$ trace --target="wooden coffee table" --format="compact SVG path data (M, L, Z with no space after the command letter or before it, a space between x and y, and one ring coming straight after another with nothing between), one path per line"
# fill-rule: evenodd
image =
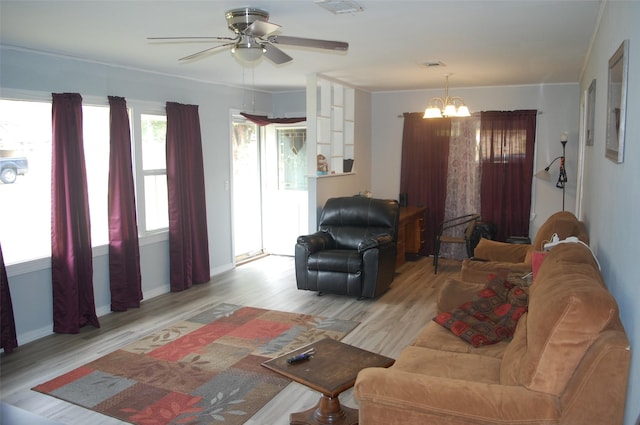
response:
M277 358L264 362L262 366L322 393L317 405L307 411L290 414L290 425L314 424L327 425L352 425L358 423L358 410L339 405L339 394L352 387L360 370L370 367L389 367L394 363L394 359L383 356L328 338L305 346ZM310 349L315 348L315 355L307 360L292 364L287 363L287 359Z

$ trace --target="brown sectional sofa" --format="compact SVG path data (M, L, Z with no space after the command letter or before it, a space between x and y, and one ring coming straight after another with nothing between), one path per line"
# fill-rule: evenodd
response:
M550 216L539 229L534 240L531 244L511 244L482 238L474 250L474 258L464 260L462 264L461 279L466 282L485 282L487 274L494 273L499 269L506 269L519 272L532 272L532 257L534 252L543 250L544 244L550 241L554 233L561 239L565 239L571 236L575 236L584 243L589 244L589 237L584 223L578 220L573 213L566 211L559 211Z
M556 424L587 425L620 424L623 420L630 359L630 345L619 318L617 303L608 291L589 249L578 243L557 245L547 254L535 280L528 290L528 312L521 316L511 340L475 348L433 321L426 325L413 344L403 350L391 368L370 368L362 370L357 377L354 393L359 403L359 416L361 425L426 424L432 425L485 424ZM449 311L477 294L486 285L449 280L441 291L438 305L439 311Z

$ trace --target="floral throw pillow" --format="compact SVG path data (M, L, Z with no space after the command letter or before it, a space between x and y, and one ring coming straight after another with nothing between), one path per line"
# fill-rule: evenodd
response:
M494 278L479 292L474 299L463 304L456 309L438 314L433 320L450 331L457 336L476 347L493 344L503 340L511 340L519 318L527 311L528 299L528 288L515 285L503 278Z

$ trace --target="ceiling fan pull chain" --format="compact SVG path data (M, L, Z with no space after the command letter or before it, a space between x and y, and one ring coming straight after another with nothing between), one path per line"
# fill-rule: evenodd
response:
M256 113L255 112L255 67L251 67L252 77L252 112Z

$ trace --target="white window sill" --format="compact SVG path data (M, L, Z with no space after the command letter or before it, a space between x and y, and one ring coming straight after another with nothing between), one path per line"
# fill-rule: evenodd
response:
M51 268L51 257L43 257L12 264L6 265L7 275L9 277L21 275ZM167 240L168 240L168 231L166 230L140 237L139 245L142 246L153 244ZM93 258L108 255L108 245L93 246Z

